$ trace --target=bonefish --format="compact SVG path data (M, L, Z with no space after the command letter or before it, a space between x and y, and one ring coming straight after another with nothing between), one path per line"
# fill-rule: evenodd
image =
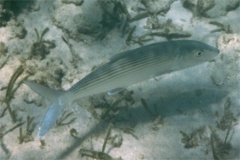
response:
M124 88L132 84L138 83L151 78L172 72L195 66L215 59L219 52L217 48L208 45L199 41L187 40L178 40L174 41L169 41L156 43L148 45L135 49L119 53L114 56L106 63L93 71L71 87L70 89L63 91L54 90L36 83L29 81L24 81L28 86L36 92L51 101L51 104L43 119L38 135L40 137L44 136L55 124L65 105L79 98L105 92L118 90L120 88Z

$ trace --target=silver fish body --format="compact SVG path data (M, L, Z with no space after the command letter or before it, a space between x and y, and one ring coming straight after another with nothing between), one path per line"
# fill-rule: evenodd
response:
M218 49L208 45L201 42L189 40L181 40L177 41L170 41L157 43L149 45L132 50L126 51L118 54L109 60L110 61L95 70L81 80L70 88L63 96L62 101L72 101L81 97L87 96L95 94L112 90L116 88L123 88L136 83L141 82L150 78L160 75L168 73L190 67L209 61L213 60L219 53Z
M54 125L59 115L66 104L76 99L87 96L93 95L99 93L110 91L116 88L123 88L136 83L141 82L150 78L172 72L195 66L215 59L219 52L217 48L208 45L199 41L187 40L179 40L175 41L169 41L152 44L135 49L123 52L118 54L113 57L106 63L95 70L82 79L65 92L55 92L52 90L47 91L46 87L41 88L41 86L32 82L24 82L31 88L38 93L48 98L52 103L44 118L38 134L41 137L45 135ZM52 94L48 96L48 92Z

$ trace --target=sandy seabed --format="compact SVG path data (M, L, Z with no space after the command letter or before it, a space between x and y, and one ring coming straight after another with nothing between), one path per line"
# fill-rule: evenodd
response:
M56 159L97 159L152 160L161 159L176 160L180 159L203 160L235 160L240 159L240 107L239 93L240 47L240 0L211 0L207 1L201 0L131 0L54 0L18 1L1 0L0 5L0 98L1 102L0 113L0 159L23 160ZM85 76L117 53L152 43L176 39L186 39L197 40L219 48L220 56L215 62L207 63L181 71L168 74L150 79L142 83L130 86L123 92L110 96L106 93L80 99L68 105L54 128L41 140L37 136L38 129L50 103L21 82L25 79L32 80L55 89L61 89L66 90ZM14 112L15 123L13 123L9 112L6 108L8 104ZM9 88L10 80L18 74L17 81ZM109 106L113 108L108 113Z

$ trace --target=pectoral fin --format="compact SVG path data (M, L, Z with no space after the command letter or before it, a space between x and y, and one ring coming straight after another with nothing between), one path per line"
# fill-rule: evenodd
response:
M109 94L110 96L115 95L119 93L124 90L126 89L124 88L117 88L115 89L114 89L108 92L108 96Z

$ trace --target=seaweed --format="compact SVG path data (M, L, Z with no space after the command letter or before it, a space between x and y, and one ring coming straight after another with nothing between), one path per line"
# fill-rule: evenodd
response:
M211 33L218 32L222 31L226 33L233 33L232 29L230 25L226 25L216 21L211 21L208 23L216 26L220 28L211 31Z
M10 158L11 154L10 156L10 151L7 147L2 141L1 139L0 141L0 146L5 153L5 154L9 156L7 159L11 159Z
M128 35L125 42L127 45L130 45L130 43L132 39L133 32L136 30L136 26L133 26L129 31Z
M225 159L227 154L229 154L229 152L232 148L232 146L230 142L230 139L228 139L229 135L231 129L229 128L226 133L226 135L224 139L225 140L221 140L221 139L214 129L211 126L209 127L211 131L210 142L213 156L214 160L218 160Z
M67 122L64 122L66 119L72 115L73 115L73 112L66 113L68 112L64 111L60 118L57 120L56 125L59 126L67 125L74 122L76 119L77 118L73 118Z
M12 76L7 87L7 89L6 93L5 98L4 100L7 106L7 109L12 120L12 122L14 122L15 124L16 120L16 115L15 115L16 113L11 109L10 102L11 100L14 96L14 94L22 82L21 81L17 87L13 89L15 83L18 78L23 72L24 70L22 66L21 66L18 68L17 69Z
M143 46L143 43L149 41L153 40L153 37L149 35L151 34L148 33L144 34L140 36L136 37L131 37L133 36L129 37L132 39L128 40L128 44L132 43L133 44L137 43L138 44L141 46Z
M8 48L5 44L4 42L0 42L0 60L1 58L0 67L1 70L2 66L3 68L6 63L7 63L9 56L6 56L7 51L8 53Z
M184 31L178 32L180 31L174 31L166 30L164 31L157 31L149 33L149 35L154 36L159 36L164 37L168 40L170 40L178 38L184 38L191 37L191 33L187 32L188 31Z
M124 95L111 104L105 112L105 113L102 114L101 119L105 119L109 114L109 112L115 108L121 101L126 100L132 96L133 92L134 91L130 91L128 92Z
M34 140L34 139L32 135L34 129L36 125L33 123L33 119L35 118L28 116L27 117L27 124L26 129L24 135L22 131L22 127L19 128L19 134L18 141L19 139L19 144L22 144L24 142L26 143Z
M148 114L149 112L149 115L154 117L158 115L156 108L155 109L155 113L150 110L150 108L145 100L146 99L141 98L141 102L144 108L147 112Z
M217 122L217 128L224 131L227 130L231 129L235 124L236 126L237 120L236 118L235 118L233 113L230 108L231 108L232 103L230 98L228 96L227 98L224 105L224 113L220 120L218 121Z
M105 150L108 139L111 133L112 128L112 124L109 124L107 131L107 134L106 134L102 148L102 152L106 151Z
M40 139L40 148L43 149L45 147L46 143L44 139Z
M132 22L137 21L141 19L143 19L149 16L151 14L147 11L143 11L145 12L142 12L133 17L131 17L129 21Z
M51 53L50 52L50 49L52 49L56 47L55 43L53 42L55 41L45 40L43 39L44 35L49 31L49 28L45 28L42 33L43 34L39 35L38 30L35 28L34 30L37 38L36 41L37 42L34 42L30 50L30 60L32 57L36 57L36 58L41 60L45 58L47 54Z
M80 151L79 151L82 157L86 156L89 157L101 160L113 160L113 158L109 155L107 153L101 152L96 151L87 149L80 149Z
M161 116L157 116L154 120L150 127L151 130L154 131L154 132L159 130L159 125L163 125L164 121L163 122L163 117Z
M203 135L205 131L205 126L198 128L194 130L189 134L186 133L182 131L179 132L183 135L182 136L181 142L185 144L184 147L187 148L192 148L198 146L200 142L201 142L205 139L204 138L208 141L207 142L206 146L211 146L211 149L214 160L220 160L225 159L231 157L227 157L230 153L230 152L233 147L230 141L233 134L234 133L233 128L236 124L236 119L233 114L230 108L232 105L231 99L227 96L224 106L224 113L222 117L217 122L216 126L212 127L214 126L209 125L210 133L210 137L203 136ZM220 134L221 132L221 137L219 136Z
M76 70L77 66L77 63L78 65L81 60L82 62L82 58L77 55L79 54L76 54L75 50L74 50L72 45L69 41L69 40L62 36L63 41L65 42L69 49L72 56L71 62Z
M8 52L8 48L6 46L4 42L0 42L0 56L4 55Z
M112 128L112 124L109 124L106 135L104 139L104 143L103 144L102 149L101 151L97 151L88 149L81 148L80 151L79 151L82 157L86 156L89 157L102 160L115 160L117 159L116 158L112 158L109 154L105 153L105 150L107 142L111 133ZM121 158L117 158L119 160L121 160Z
M138 136L134 134L134 127L137 125L135 123L131 123L126 127L122 128L122 130L124 133L132 135L134 138L138 140L140 138L136 137Z
M10 157L9 153L10 155L10 152L6 145L4 144L3 140L4 136L8 134L10 132L11 132L17 128L23 125L25 123L23 122L19 122L19 123L15 125L9 129L8 130L4 129L7 127L5 125L1 125L0 128L0 146L5 153L5 154L9 155Z
M111 137L111 144L115 149L117 147L118 148L122 145L123 139L122 135L123 134L119 133L114 135Z
M201 17L199 16L209 17L209 15L207 13L208 10L212 9L215 5L215 0L211 0L207 1L203 0L198 0L194 1L190 0L181 0L181 2L183 6L184 7L188 9L192 12L194 16Z
M102 26L104 31L101 34L100 32L99 38L101 39L105 37L106 33L116 26L118 26L119 29L122 33L122 35L125 31L128 25L129 17L129 15L126 4L121 0L100 0L96 1L98 2L103 12L102 13L102 19L100 22L100 23Z
M9 129L4 132L4 129L1 129L0 134L0 141L2 141L3 137L10 132L11 132L17 128L23 125L25 122L20 122L18 123L11 128Z
M232 103L230 97L227 97L224 106L224 112L222 117L217 122L216 128L209 126L209 127L211 131L210 141L213 157L215 160L219 160L227 158L226 157L229 153L232 148L232 146L230 142L230 134L231 130L233 135L233 127L237 124L237 120L234 116L233 112L231 110ZM225 136L222 140L220 137L216 132L216 129L218 129L225 132Z
M141 98L141 102L146 112L152 117L154 117L154 120L150 127L151 130L154 131L158 131L159 129L159 125L162 124L163 124L163 117L158 114L158 111L156 105L154 105L154 112L152 111L145 100L146 99Z
M206 128L205 126L202 126L194 130L190 133L188 134L182 131L179 131L181 134L182 135L181 142L184 143L184 147L188 149L190 148L197 147L202 138Z

